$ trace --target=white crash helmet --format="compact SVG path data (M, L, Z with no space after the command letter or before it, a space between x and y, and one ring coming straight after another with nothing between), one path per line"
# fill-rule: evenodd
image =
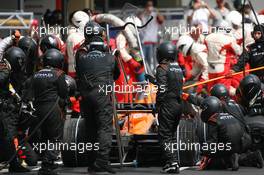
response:
M130 22L135 24L137 26L141 26L142 24L142 22L138 17L134 16L130 16L125 19L125 23L126 23ZM132 31L134 35L136 35L136 31L134 27L135 26L129 25L127 25L131 31Z
M76 28L83 28L88 21L90 21L90 18L88 14L82 11L78 11L74 13L72 18L71 20L73 24Z
M221 23L220 21L217 27L223 29L225 29L225 31L223 32L228 33L232 30L232 27L230 23L226 20L221 20ZM218 30L219 33L221 30Z
M221 20L221 21L218 26L219 27L228 29L231 28L230 23L226 20Z
M184 57L185 55L186 57L189 50L194 42L193 38L189 37L191 36L185 35L181 35L183 36L180 36L177 42L177 50L183 53Z
M242 15L237 11L232 11L227 14L226 19L229 23L237 26L241 26L242 22Z

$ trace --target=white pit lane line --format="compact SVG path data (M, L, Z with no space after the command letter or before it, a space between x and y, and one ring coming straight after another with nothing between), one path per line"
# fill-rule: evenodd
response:
M190 168L192 167L180 167L180 171L183 171Z
M187 169L191 168L193 167L180 167L180 171L183 171ZM38 166L32 169L30 170L34 171L37 171L42 167ZM62 161L56 161L55 163L59 164L60 165L64 164L63 163ZM40 163L39 161L38 163Z
M41 166L41 161L38 161L38 166L34 167L36 168L30 169L33 171L37 171L41 168L40 164ZM54 162L60 165L64 164L63 163L62 161L56 161Z

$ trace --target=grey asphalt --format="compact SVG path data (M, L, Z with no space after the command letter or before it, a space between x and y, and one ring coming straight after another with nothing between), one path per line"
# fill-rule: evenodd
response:
M260 169L248 167L240 167L239 171L235 172L229 170L225 170L221 171L220 170L214 171L199 171L196 167L192 167L181 171L180 174L185 175L264 175L264 169ZM125 167L121 169L117 168L114 169L117 171L116 175L161 175L160 171L160 167L143 167L145 168L140 167L140 168ZM65 167L61 167L57 170L60 175L81 175L86 174L88 175L86 167L71 168ZM18 175L30 175L37 174L37 170L36 169L29 173L13 173L11 174ZM6 169L1 171L0 170L0 174L9 174Z

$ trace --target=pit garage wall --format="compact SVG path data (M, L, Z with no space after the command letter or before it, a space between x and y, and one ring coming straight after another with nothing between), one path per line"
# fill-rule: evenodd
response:
M251 0L253 6L257 12L258 12L263 9L264 9L264 1L262 0ZM210 7L214 8L216 5L216 0L202 0L205 1ZM188 5L190 1L191 0L180 0L182 1L182 5L184 6L188 6ZM226 0L226 2L228 2L231 6L232 8L233 6L233 1L235 0ZM241 0L243 1L245 0Z
M94 9L94 1L97 1L95 0L68 0L68 5L69 13L73 11L78 9L89 8ZM160 8L171 8L185 6L185 7L188 6L188 5L191 0L153 0L157 2L157 6ZM252 4L256 11L260 11L260 10L264 9L264 1L262 0L251 0ZM204 0L205 2L209 4L210 7L215 7L216 5L216 0ZM231 6L231 8L233 4L233 0L226 0ZM109 3L111 9L111 0L109 0ZM143 0L142 3L143 5L146 0ZM120 1L124 4L123 0ZM137 1L139 0L134 0ZM129 1L132 2L134 1Z
M37 16L41 16L45 13L47 9L54 10L56 9L56 0L24 0L24 11L30 12L34 12L34 15Z
M77 10L78 10L86 8L94 9L94 1L92 0L68 0L68 9L69 13L68 11L69 14L74 11Z
M32 11L38 15L45 13L46 9L48 8L52 10L56 9L56 4L62 4L55 1L63 1L63 0L24 0L24 10L27 11ZM93 9L94 7L94 1L96 0L65 0L64 1L68 1L68 13L78 9L89 8ZM188 6L190 0L156 0L157 2L158 7L164 8L168 7L172 8L175 7L184 6ZM19 9L19 1L22 1L20 0L1 0L1 4L0 11L3 12L11 12ZM264 7L264 1L262 0L251 0L252 3L255 9L258 11L262 10ZM216 3L215 4L215 0L203 0L206 2L212 7L215 7ZM225 0L231 4L233 3L233 0ZM109 0L110 4L111 7L111 0ZM5 2L7 3L2 3Z

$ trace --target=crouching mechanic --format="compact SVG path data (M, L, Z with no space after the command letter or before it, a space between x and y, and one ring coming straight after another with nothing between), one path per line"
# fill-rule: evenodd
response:
M243 124L245 122L244 119L244 113L242 107L232 99L231 98L228 90L226 86L222 84L215 84L210 91L211 96L213 96L217 97L221 101L223 109L223 113L224 112L228 113L232 115Z
M155 84L158 85L158 90L156 100L156 107L158 111L159 128L158 133L160 142L163 152L166 163L161 172L170 173L179 173L179 165L178 160L177 153L172 150L167 149L167 145L171 145L177 143L176 134L177 127L179 123L180 117L182 113L181 98L182 89L183 83L183 74L181 69L176 61L177 57L177 52L175 46L169 42L163 42L157 49L157 56L159 64L156 70L156 79L147 75L145 77Z
M239 121L244 122L244 114L241 106L235 102L235 101L230 98L229 92L226 86L222 84L218 83L220 84L216 84L211 88L210 93L210 95L218 98L221 102L223 110L223 112L229 113L238 119ZM182 98L186 101L190 103L200 107L204 99L204 98L194 95L196 94L191 94L183 93Z
M205 148L211 148L211 145L216 145L216 150L205 149L201 149L203 157L201 164L201 169L226 169L231 167L233 171L237 171L239 168L238 160L239 162L239 154L247 150L251 145L251 140L249 135L245 129L235 117L228 113L224 113L222 107L220 100L216 97L210 96L203 100L201 107L202 109L201 117L202 121L208 125L208 135L206 141L208 147Z
M245 112L250 117L258 115L264 115L264 100L263 87L261 81L258 76L253 74L249 74L242 79L236 93L237 94L238 102L242 105Z
M232 115L240 122L241 126L245 128L246 132L250 134L250 130L248 125L247 125L244 117L247 113L246 112L241 105L237 104L234 100L231 99L228 93L228 90L224 85L220 84L216 84L211 90L211 95L216 97L220 99L222 103L223 107L223 111L228 113ZM251 149L246 152L239 155L239 165L251 166L255 167L262 168L264 163L263 158L259 149L257 149L252 146Z
M85 42L76 54L76 75L78 76L80 93L82 98L81 103L81 113L86 119L88 125L87 128L91 130L89 133L93 142L99 142L99 149L97 152L96 160L92 164L88 165L88 172L91 173L116 173L109 165L109 154L111 149L112 139L113 106L111 100L111 92L107 93L105 87L112 87L114 81L119 77L120 73L117 63L113 55L107 53L107 48L102 38L103 30L100 25L94 22L89 22L85 25L84 30ZM102 87L105 90L101 90Z
M221 101L222 107L222 111L228 113L237 119L237 120L245 130L248 134L250 134L250 130L244 118L244 112L243 107L238 104L233 100L230 97L228 89L222 84L217 84L212 87L212 88L210 92L211 96L217 97ZM256 150L254 147L253 149L249 150L246 152L239 155L239 165L251 166L261 168L263 167L263 159L260 150ZM203 102L203 98L201 98L192 94L189 94L183 93L183 99L184 99L191 103L195 105L201 106L202 102ZM252 138L248 138L250 142L250 140Z
M36 110L35 116L36 114L37 118L36 125L43 121L40 128L42 134L41 139L41 143L52 143L54 144L61 141L63 132L63 119L60 107L58 102L60 98L65 99L68 93L67 89L67 85L65 79L65 75L62 70L64 58L62 54L58 50L54 49L49 49L44 53L43 57L43 62L44 68L34 74L31 80L32 86L32 90L34 98L34 106ZM54 163L58 156L58 150L51 150L47 149L43 151L41 168L38 173L40 175L54 175L58 174L53 170L57 167Z
M241 104L246 115L247 115L246 119L249 120L256 120L256 117L264 115L264 92L262 83L258 76L253 74L248 74L250 75L245 76L240 83L239 87L237 90L237 97L239 104ZM262 122L259 122L259 124L257 124L258 129L251 129L252 135L254 141L255 143L257 139L257 145L261 144L260 145L259 148L262 152L262 156L264 152L264 150L262 144L264 142L259 140L263 140L264 136L262 130L263 127L260 127ZM263 163L258 166L259 168L263 167ZM259 136L253 136L257 134Z

